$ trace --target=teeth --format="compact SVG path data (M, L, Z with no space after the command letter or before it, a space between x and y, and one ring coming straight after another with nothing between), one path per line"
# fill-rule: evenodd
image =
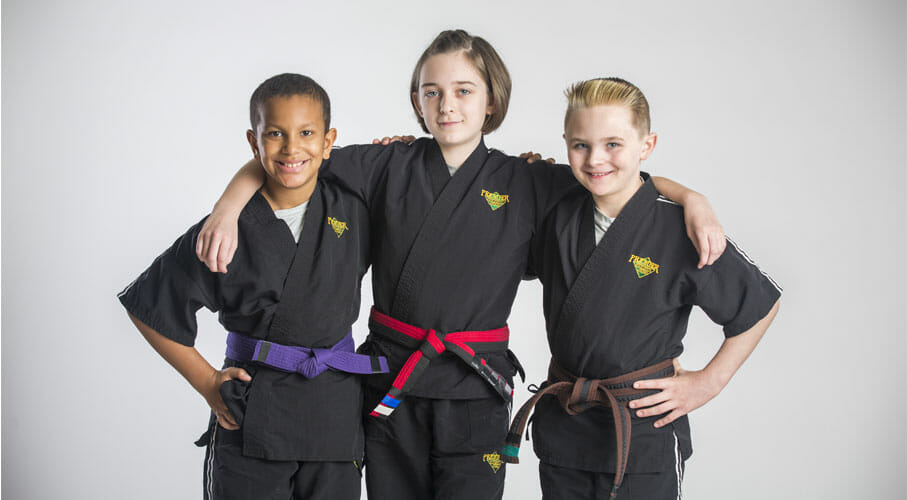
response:
M286 167L291 168L296 168L301 166L306 162L304 161L299 161L301 162L293 163L283 163Z

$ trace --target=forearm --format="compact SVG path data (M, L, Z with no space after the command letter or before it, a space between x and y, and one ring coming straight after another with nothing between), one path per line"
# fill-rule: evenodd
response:
M195 348L182 345L162 335L129 313L130 318L144 337L155 350L188 381L193 388L200 393L204 392L205 386L216 374L217 370L208 363Z
M777 301L768 313L750 329L740 334L725 340L719 350L702 372L717 386L719 391L724 388L736 372L753 351L761 339L777 313L781 301Z
M254 158L248 162L236 173L215 205L214 211L238 216L242 209L252 197L261 187L264 181L264 172L258 159Z
M651 177L657 191L667 198L684 206L688 205L692 198L697 197L705 201L705 197L699 193L683 185L664 177L653 176Z

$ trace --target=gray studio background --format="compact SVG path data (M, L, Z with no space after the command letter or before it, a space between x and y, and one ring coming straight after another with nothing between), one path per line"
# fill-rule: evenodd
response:
M191 445L204 429L208 411L203 399L151 350L127 319L114 296L182 232L207 212L232 174L250 155L245 139L248 95L262 79L279 72L305 72L320 81L331 94L340 144L368 141L374 136L419 131L408 104L408 80L417 57L439 30L460 26L491 41L508 64L514 83L510 116L486 142L511 154L530 149L567 161L562 140L563 89L574 80L616 74L637 83L650 98L659 144L644 169L679 180L709 195L728 233L785 288L780 314L759 348L722 394L692 416L695 454L687 465L684 492L689 499L905 498L905 233L906 5L901 1L623 2L334 2L129 2L86 0L78 2L2 1L2 493L6 499L119 499L200 498L203 450ZM539 284L524 283L511 315L512 343L534 383L544 378L547 359ZM702 368L721 342L721 331L697 311L690 322L684 366ZM538 499L537 463L527 444L523 465L509 467L505 499ZM199 348L216 366L222 359L224 336L213 315L201 311ZM365 321L355 325L357 340L364 339ZM364 287L363 312L370 304L370 288ZM525 385L518 386L518 401L526 399Z

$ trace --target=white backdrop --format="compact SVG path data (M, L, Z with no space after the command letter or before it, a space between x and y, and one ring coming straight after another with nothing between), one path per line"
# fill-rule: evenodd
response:
M199 498L203 451L191 445L204 428L208 411L202 399L150 349L129 322L114 296L175 238L207 212L235 169L247 159L248 97L260 80L280 72L304 72L321 82L332 96L340 145L366 141L377 135L419 131L408 104L408 79L418 55L440 29L462 27L491 41L508 65L515 83L509 118L486 142L511 154L533 149L566 161L562 140L563 88L577 79L618 74L638 84L649 97L660 144L644 169L682 181L709 196L726 229L786 290L779 316L752 358L718 398L692 415L695 454L688 464L684 491L691 499L823 498L905 498L905 410L905 215L907 15L902 1L616 2L348 2L132 2L85 0L78 2L2 1L2 493L8 499ZM547 357L538 283L525 283L512 313L513 345L535 383L544 377ZM695 312L682 364L702 367L720 343L721 331ZM505 499L539 498L536 462L529 451L522 465L509 467ZM222 358L224 336L213 315L201 313L200 349L216 365ZM354 327L359 341L364 337L365 321ZM371 302L365 287L363 312ZM528 396L523 384L516 399Z

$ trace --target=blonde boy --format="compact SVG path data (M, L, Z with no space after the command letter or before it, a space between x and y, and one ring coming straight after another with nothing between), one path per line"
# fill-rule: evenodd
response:
M579 82L569 89L564 137L573 174L586 189L566 198L550 213L534 243L532 263L544 286L544 309L552 358L548 378L538 393L518 412L505 447L505 461L516 462L521 436L529 414L537 402L533 431L534 450L540 459L540 476L544 498L628 498L651 499L679 498L685 461L692 452L687 414L717 395L758 343L777 311L781 289L732 242L715 264L699 269L696 250L687 238L682 207L658 195L648 175L640 171L640 164L651 155L658 138L651 130L648 103L639 88L616 77ZM698 305L725 330L725 341L710 363L700 371L675 370L674 361L681 353L691 306Z

